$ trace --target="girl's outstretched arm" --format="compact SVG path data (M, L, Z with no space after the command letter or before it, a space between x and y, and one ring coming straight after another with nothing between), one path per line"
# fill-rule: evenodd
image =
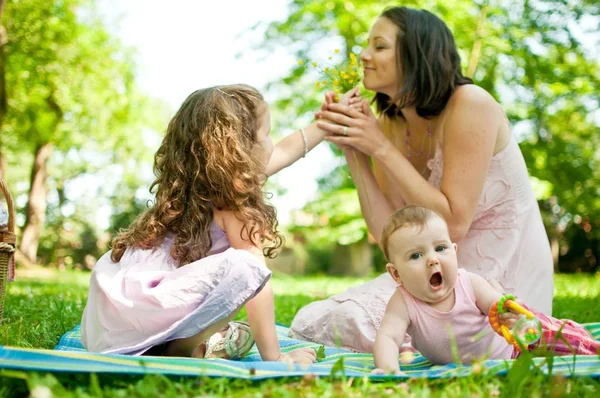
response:
M304 139L300 130L298 130L279 141L273 149L273 152L265 171L267 176L271 176L283 169L289 166L304 156L305 146ZM324 139L325 132L316 126L316 121L304 128L306 143L306 152L311 150Z
M291 165L305 155L305 149L307 153L324 140L325 135L325 131L316 126L316 122L314 122L304 129L304 138L300 129L285 137L276 144L266 169L265 173L270 176ZM357 87L344 94L340 99L340 103L351 105L354 103L360 103L360 95ZM326 97L326 100L331 97Z

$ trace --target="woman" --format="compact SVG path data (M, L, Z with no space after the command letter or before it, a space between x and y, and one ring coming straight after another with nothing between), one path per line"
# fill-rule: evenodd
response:
M362 212L370 232L379 242L384 222L395 210L411 204L426 207L443 215L449 226L452 240L459 245L459 262L465 268L486 278L499 290L514 293L542 313L551 314L553 290L553 268L550 248L537 203L529 181L526 165L503 110L490 94L462 75L459 56L451 33L443 21L427 11L396 6L383 12L371 29L368 45L360 55L364 70L364 87L376 92L374 101L380 117L375 117L365 101L361 112L343 105L332 103L317 114L319 127L328 133L327 140L343 148L359 195ZM388 300L396 287L390 276L385 274L372 281L325 300L309 304L298 312L291 326L291 336L331 345L338 344L351 350L370 352Z

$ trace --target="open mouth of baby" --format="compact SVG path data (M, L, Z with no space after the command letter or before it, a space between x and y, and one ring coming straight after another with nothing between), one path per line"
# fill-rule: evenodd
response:
M441 286L443 280L441 272L435 272L430 278L429 283L433 288L437 288Z

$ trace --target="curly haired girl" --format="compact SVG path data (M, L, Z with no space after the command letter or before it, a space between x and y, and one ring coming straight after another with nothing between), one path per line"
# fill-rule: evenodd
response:
M155 156L154 167L156 178L149 189L156 195L152 205L113 240L112 249L97 262L92 273L88 300L83 316L81 330L83 344L89 351L138 355L239 358L249 350L255 341L263 359L314 363L314 349L299 349L285 354L280 351L275 329L273 292L269 282L271 273L265 264L264 257L273 257L282 244L282 238L277 229L276 210L264 200L262 188L266 177L294 162L319 142L324 134L314 124L287 137L274 148L270 136L270 116L268 106L258 91L244 84L201 89L190 95L170 122L164 139ZM230 321L244 305L247 309L248 323Z

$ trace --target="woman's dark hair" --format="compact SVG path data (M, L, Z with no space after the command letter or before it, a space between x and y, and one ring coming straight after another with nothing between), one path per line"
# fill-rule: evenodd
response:
M397 25L399 29L396 48L398 73L403 77L394 99L382 93L377 93L374 99L378 111L392 118L401 115L400 108L415 106L418 115L425 118L439 115L446 106L452 94L458 86L473 83L472 79L464 76L461 71L461 62L452 33L442 20L428 11L413 9L405 7L394 7L386 9L381 15Z

